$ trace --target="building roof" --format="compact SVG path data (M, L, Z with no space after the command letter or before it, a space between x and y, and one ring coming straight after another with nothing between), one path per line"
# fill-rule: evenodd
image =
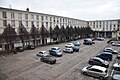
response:
M36 12L29 11L25 10L27 11L23 10L19 10L10 8L6 8L0 7L0 9L7 10L18 11L28 13L38 14L45 15L54 16L59 17L72 19L82 21L86 21L84 20L83 20L72 18L61 16L48 14Z

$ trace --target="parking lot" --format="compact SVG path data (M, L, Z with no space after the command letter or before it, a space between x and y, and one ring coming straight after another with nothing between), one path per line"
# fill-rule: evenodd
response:
M17 54L12 54L5 57L0 57L0 80L99 80L96 78L84 75L81 72L82 68L88 65L88 61L90 58L91 57L98 53L99 53L106 47L111 45L106 43L108 42L107 38L105 41L95 41L95 44L91 45L83 45L83 40L79 40L82 45L81 44L79 52L75 52L71 54L69 53L64 53L62 57L58 57L57 60L56 64L51 65L40 61L40 57L36 56L36 52L37 53L42 50L44 50L48 51L51 47L55 46L59 47L63 50L64 47L67 42L65 43L57 44L53 45L41 46L33 50L27 50L23 52L21 52ZM116 63L116 56L114 53L113 58L114 59L110 62L109 71L109 76L113 74L115 72L112 70L112 66L115 61ZM113 46L111 47L119 51L119 48L117 47L113 47Z

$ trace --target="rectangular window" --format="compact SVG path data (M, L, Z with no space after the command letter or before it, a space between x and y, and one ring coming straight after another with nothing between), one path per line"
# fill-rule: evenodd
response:
M63 19L63 24L64 22L64 17Z
M55 21L55 16L54 18L54 23Z
M34 15L32 13L31 18L33 21L34 19Z
M39 15L36 15L36 20L39 20Z
M7 20L3 20L3 26L6 27L7 25Z
M25 14L25 19L28 20L28 14Z
M46 22L46 29L48 29L48 22Z
M50 26L52 27L52 22L50 22Z
M11 26L14 27L15 27L15 20L12 20L11 22Z
M44 21L44 16L41 16L41 21Z
M34 21L32 21L31 24L32 26L34 23Z
M46 16L46 22L48 20L48 16Z
M20 12L18 15L18 19L22 20L22 14Z
M26 21L26 28L28 28L28 21Z
M11 12L11 19L14 19L15 17L14 12Z
M6 12L4 11L1 13L3 14L3 18L7 18Z
M44 25L44 22L40 23L43 25Z
M22 24L22 21L19 21L19 26L23 25Z
M60 22L62 22L62 19L60 17Z
M52 21L52 17L50 17L50 21Z
M116 29L116 25L114 25L114 32Z
M38 30L39 28L39 22L36 22L37 28Z

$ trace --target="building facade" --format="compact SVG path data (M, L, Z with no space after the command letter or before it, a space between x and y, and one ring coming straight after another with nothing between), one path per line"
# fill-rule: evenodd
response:
M79 27L77 26L82 27L87 27L87 22L83 20L76 19L65 17L53 15L40 13L35 12L31 12L27 9L26 11L18 10L6 8L0 8L0 25L1 23L0 28L0 32L1 34L6 26L6 24L10 23L13 28L15 28L15 29L17 33L17 29L21 23L23 24L28 31L30 31L30 29L33 23L37 29L40 29L41 26L44 25L46 29L50 29L49 28L51 25L53 29L57 24L59 28L62 26L67 27L65 26L69 26L76 27L74 26Z
M75 27L88 27L88 25L87 21L76 19L71 18L67 17L58 16L54 15L46 14L35 12L28 11L30 10L27 7L26 11L13 9L9 8L4 8L0 7L0 34L1 36L4 32L7 25L8 26L9 23L13 29L14 29L18 36L22 34L23 36L23 33L20 34L19 28L22 26L23 29L26 29L29 34L32 34L31 31L32 26L34 25L35 29L36 28L39 32L41 27L43 24L45 28L49 31L51 25L52 29L54 29L57 25L60 29L63 25L66 29L67 26L71 27L72 25L73 29ZM43 43L44 42L49 43L50 41L49 37L46 38L45 36L45 41L41 39L42 37L37 38L35 37L37 41L37 42L33 40L35 38L31 39L31 42L29 42L26 38L24 41L20 40L21 41L13 42L12 39L10 43L14 43L13 45L17 47L18 46L22 46L21 42L22 43L25 43L25 45L30 44L34 44L32 43L39 45ZM0 49L5 50L5 46L6 47L4 44L8 44L7 42L3 44L3 41L2 43L1 41L0 48ZM6 35L7 36L10 34Z
M101 37L110 38L114 37L112 38L116 37L120 37L120 19L115 19L117 20L99 20L93 21L89 21L89 25L94 32L94 34L92 34L96 37Z

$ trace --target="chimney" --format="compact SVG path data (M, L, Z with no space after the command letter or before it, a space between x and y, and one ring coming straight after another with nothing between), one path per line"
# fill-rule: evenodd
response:
M28 8L25 10L29 12L29 8Z

